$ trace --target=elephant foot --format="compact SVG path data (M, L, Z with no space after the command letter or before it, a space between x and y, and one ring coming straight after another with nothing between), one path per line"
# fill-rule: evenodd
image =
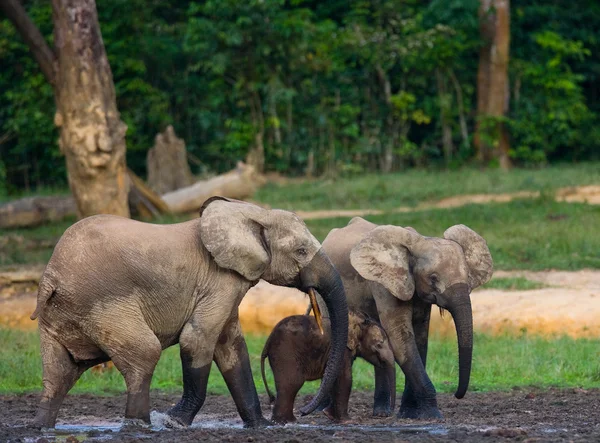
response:
M284 425L288 423L293 423L297 421L296 417L291 413L289 414L273 414L271 418L272 422L278 425Z
M252 429L268 427L269 426L273 426L274 424L273 422L261 416L258 420L249 421L245 421L243 425L245 429L246 428L252 428Z
M337 424L349 424L353 423L353 421L347 414L343 414L339 416L338 416L334 413L333 409L330 405L322 411L327 418L333 422Z
M121 426L121 431L127 431L143 429L147 429L151 428L150 420L147 421L143 419L135 418L125 418Z
M373 409L373 413L372 416L375 417L382 417L380 418L388 417L392 416L393 412L392 408L389 405L385 406L379 406L375 405Z
M409 406L402 405L398 413L398 418L406 419L423 420L438 420L443 419L443 416L437 405Z
M195 416L198 411L192 411L184 406L180 402L166 412L168 420L165 420L164 426L174 428L183 427L187 427L191 425Z

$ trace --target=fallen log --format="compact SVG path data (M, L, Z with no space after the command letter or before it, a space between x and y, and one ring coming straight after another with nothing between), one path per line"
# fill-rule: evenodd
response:
M136 174L129 170L128 175L130 184L129 201L132 214L146 218L168 213L188 213L199 209L205 200L216 195L238 199L242 199L250 197L258 187L262 186L266 181L264 176L256 173L253 167L240 162L235 169L224 174L216 176L207 180L201 180L190 186L160 196L153 192ZM0 206L0 228L33 227L45 223L63 220L68 217L75 217L77 213L74 199L70 196L51 196L49 197L29 197L13 201Z
M128 175L130 187L128 197L130 209L132 215L138 215L144 218L150 218L162 214L166 214L171 212L168 206L161 197L146 185L142 179L137 176L134 172L128 169Z
M255 192L257 188L265 184L266 180L263 175L256 172L255 168L242 162L238 162L237 167L233 170L221 175L205 180L199 181L192 185L169 193L163 194L162 199L173 213L183 213L192 212L199 209L206 199L218 195L242 200L251 196Z
M70 196L52 196L48 197L30 197L24 198L0 205L0 228L10 228L36 226L48 222L60 221L70 216L76 216L76 207L74 199Z

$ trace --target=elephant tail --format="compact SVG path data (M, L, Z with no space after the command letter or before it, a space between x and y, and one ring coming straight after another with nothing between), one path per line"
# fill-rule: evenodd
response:
M37 302L36 308L30 317L31 320L35 320L39 315L44 308L48 301L54 293L55 287L47 276L44 274L41 279L39 285L38 289Z
M271 336L267 340L261 354L261 372L264 385L269 398L269 403L271 404L275 401L275 397L270 390L267 381L265 373L265 361L268 356L270 346Z

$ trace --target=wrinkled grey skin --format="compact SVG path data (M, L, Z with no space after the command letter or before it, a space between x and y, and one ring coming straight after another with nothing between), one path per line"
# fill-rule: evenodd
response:
M490 280L493 270L492 258L484 239L465 225L456 225L446 230L444 238L424 237L411 228L392 226L378 226L357 216L344 228L332 230L323 243L323 248L339 272L345 287L350 309L365 313L380 322L387 333L393 348L395 358L405 375L405 387L398 415L401 418L426 419L443 417L437 406L436 391L425 371L431 306L435 304L449 311L456 325L459 349L459 383L455 396L460 399L465 395L469 383L472 355L473 333L470 291ZM382 415L391 414L388 403L376 398L375 407ZM381 375L376 373L376 385L383 383Z
M71 226L60 239L41 279L37 306L32 318L38 317L43 367L43 393L34 426L53 427L63 398L84 371L98 363L111 360L124 377L127 388L126 418L149 422L149 388L152 375L163 349L180 343L184 391L181 401L167 413L182 425L189 425L204 402L211 363L215 361L227 384L246 427L269 424L263 417L250 368L248 353L238 319L238 306L246 292L261 278L275 284L295 286L303 290L313 287L323 294L332 320L332 351L317 402L330 390L340 369L347 343L347 305L339 276L315 239L297 216L287 211L267 210L251 204L216 197L206 201L200 212L200 218L179 224L154 225L114 216L103 215L87 218ZM310 404L303 411L309 414L317 405Z
M307 315L296 315L284 318L274 328L265 344L261 356L261 370L264 384L273 406L272 421L283 424L296 421L293 411L295 397L305 382L322 379L330 347L330 335L329 322L325 322L323 335L319 330L315 318ZM380 395L387 395L387 400L393 409L396 394L395 385L395 363L393 351L386 334L381 325L362 314L349 311L348 344L341 372L335 384L324 412L334 422L347 422L351 419L348 414L348 403L352 386L352 365L356 357L360 357L369 362L384 375L384 389L380 389ZM277 396L273 396L266 381L264 361L268 358L274 376Z

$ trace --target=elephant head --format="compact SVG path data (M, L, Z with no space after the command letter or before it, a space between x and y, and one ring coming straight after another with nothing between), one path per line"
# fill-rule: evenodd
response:
M455 396L460 399L465 395L469 382L472 361L473 331L470 294L473 289L487 282L491 277L493 270L492 258L484 239L465 225L455 225L446 230L443 238L425 237L413 229L393 226L381 226L372 230L352 249L350 257L352 265L363 278L379 283L398 299L408 301L415 295L427 302L449 310L454 320L458 337L459 355L459 382Z
M310 232L302 220L292 212L280 210L267 210L256 205L220 197L213 197L205 202L200 211L201 221L200 235L202 242L214 259L218 266L234 271L250 281L256 281L261 278L275 285L293 286L305 292L317 290L325 302L331 322L331 348L324 376L318 393L311 402L299 411L305 416L315 410L332 388L336 378L341 369L347 343L348 327L348 310L343 285L337 271L321 248L320 244Z
M395 360L391 344L386 332L380 324L362 313L358 312L350 311L349 320L348 347L353 353L369 362L374 366L383 370L387 378L388 385L390 388L390 406L393 410L395 406L396 392L396 383Z

